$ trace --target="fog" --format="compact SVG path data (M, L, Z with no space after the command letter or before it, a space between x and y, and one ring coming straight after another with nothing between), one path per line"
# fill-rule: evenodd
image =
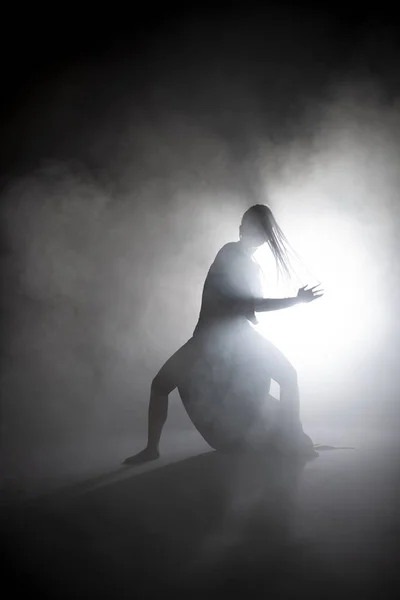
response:
M114 41L103 54L70 61L37 79L4 128L11 160L2 193L4 347L2 369L2 437L6 448L16 447L26 456L35 447L124 435L144 441L150 381L164 361L191 336L198 316L203 281L219 247L237 238L241 214L256 201L270 202L280 224L312 274L325 286L326 294L319 307L309 306L305 318L282 314L265 317L264 333L285 351L299 370L305 413L336 410L342 419L347 410L374 411L379 396L379 414L395 414L399 320L396 311L399 279L398 254L400 121L399 98L394 89L394 68L388 58L394 46L389 31L361 32L351 47L338 36L337 24L321 16L288 19L286 14L273 13L260 24L256 17L214 25L201 20L170 24L136 43ZM175 394L170 415L170 431L192 428ZM382 70L366 67L377 39L386 40L381 56ZM275 274L267 270L271 295L276 295ZM331 326L339 314L343 327Z

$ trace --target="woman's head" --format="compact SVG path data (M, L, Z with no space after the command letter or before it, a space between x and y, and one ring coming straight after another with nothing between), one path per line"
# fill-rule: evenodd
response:
M286 277L290 277L292 269L290 263L289 252L291 248L285 236L276 221L270 208L266 205L261 204L257 204L252 206L244 213L240 227L240 238L242 243L248 248L255 249L266 243L267 243L272 252L276 262L278 272Z

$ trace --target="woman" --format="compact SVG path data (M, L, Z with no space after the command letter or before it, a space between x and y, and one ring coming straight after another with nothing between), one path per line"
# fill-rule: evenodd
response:
M300 288L296 297L272 300L262 296L260 268L252 258L256 249L266 242L273 254L279 272L288 278L291 271L287 241L268 206L257 204L248 209L242 218L239 241L226 244L218 253L208 273L204 286L199 319L192 338L167 361L152 382L148 418L148 444L142 452L125 460L125 464L134 464L159 458L159 442L168 411L168 395L177 387L192 423L215 450L242 447L264 448L272 445L285 453L316 455L310 438L303 432L300 420L299 394L296 371L279 350L257 333L250 323L257 324L255 313L278 310L313 301L323 294L316 286ZM272 400L268 395L271 377L280 385L280 402Z

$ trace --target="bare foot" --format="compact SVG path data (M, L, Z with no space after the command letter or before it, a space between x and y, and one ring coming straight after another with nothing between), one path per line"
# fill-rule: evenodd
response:
M134 465L152 461L158 459L160 455L158 451L152 449L146 448L137 454L132 456L125 459L122 464L130 465Z

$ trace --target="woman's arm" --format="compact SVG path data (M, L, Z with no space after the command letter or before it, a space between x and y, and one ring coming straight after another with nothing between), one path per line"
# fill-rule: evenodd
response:
M290 298L281 298L277 299L261 298L256 298L254 301L254 312L266 312L279 310L291 307L296 305L300 303L297 297Z
M322 296L324 291L317 289L320 285L316 285L306 290L307 286L299 289L297 296L289 298L272 299L266 298L254 298L254 308L255 312L266 312L278 310L291 307L301 303L308 303Z

